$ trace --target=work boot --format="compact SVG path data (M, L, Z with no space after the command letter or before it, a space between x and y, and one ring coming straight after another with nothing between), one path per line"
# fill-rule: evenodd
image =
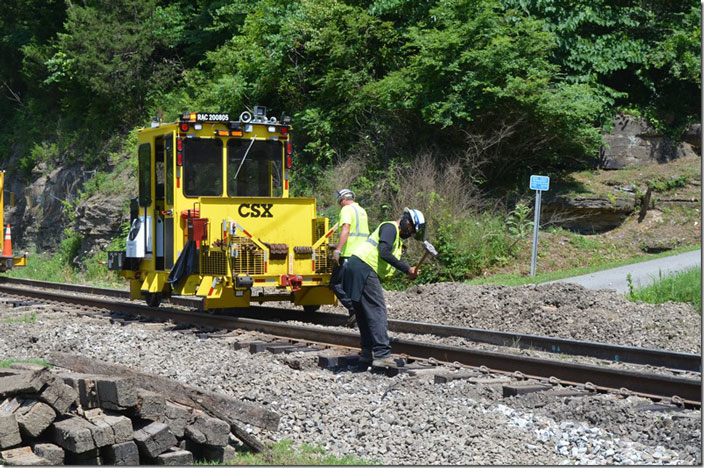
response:
M372 351L367 349L362 349L360 352L360 356L359 361L361 362L365 362L370 364L373 360L372 353Z
M403 359L395 359L390 356L387 357L374 359L371 363L372 367L383 368L394 368L403 367L405 364Z
M371 350L362 349L360 353L360 355L358 363L358 367L363 370L366 370L371 364L373 360Z

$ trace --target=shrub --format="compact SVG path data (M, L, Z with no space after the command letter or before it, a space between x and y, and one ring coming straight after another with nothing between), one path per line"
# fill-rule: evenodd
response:
M687 185L687 177L683 175L680 176L676 176L666 180L662 180L658 179L649 181L648 184L655 192L666 192L677 188L681 188Z

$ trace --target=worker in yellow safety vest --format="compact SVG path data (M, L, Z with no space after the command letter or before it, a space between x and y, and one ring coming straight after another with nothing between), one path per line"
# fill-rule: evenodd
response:
M333 254L333 268L330 283L330 288L348 311L349 317L346 325L353 326L355 319L355 311L352 302L346 294L341 284L341 275L342 267L347 259L351 256L351 252L367 239L369 235L368 219L366 211L356 202L354 192L348 189L343 189L337 192L337 201L340 207L338 244Z
M406 274L409 279L415 279L419 273L419 269L410 266L400 259L403 249L402 240L413 236L417 240L424 241L426 221L420 210L405 208L402 217L395 221L382 222L371 235L352 252L352 256L346 261L342 274L342 285L345 292L351 300L355 310L361 341L360 366L366 368L370 364L374 367L398 367L404 364L391 359L391 349L387 329L387 312L381 281L388 280L396 269Z

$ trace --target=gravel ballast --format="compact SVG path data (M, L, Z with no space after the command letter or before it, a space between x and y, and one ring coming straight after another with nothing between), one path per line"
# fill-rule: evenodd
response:
M315 353L276 355L234 350L229 339L200 339L193 335L164 331L161 324L139 323L121 326L99 317L81 317L46 306L20 310L7 307L2 313L2 318L18 318L35 311L37 322L0 322L0 359L33 359L45 357L52 351L70 352L125 365L209 390L260 403L282 414L278 431L273 432L247 427L263 441L293 440L297 444L319 444L334 455L354 455L366 460L386 464L522 464L701 464L701 412L693 410L670 411L647 410L653 402L632 396L604 395L554 397L539 393L503 399L500 385L461 380L435 385L431 376L401 374L392 378L368 372L319 370ZM562 284L508 288L478 287L446 284L416 286L405 292L387 292L390 318L434 322L694 352L700 352L700 317L691 306L672 304L657 306L629 303L610 291L593 293L580 287Z
M429 322L547 336L686 352L701 352L701 317L691 304L679 303L654 304L635 303L610 290L590 290L576 284L562 283L513 287L499 286L477 286L455 283L439 283L414 286L403 292L389 291L386 295L390 319Z

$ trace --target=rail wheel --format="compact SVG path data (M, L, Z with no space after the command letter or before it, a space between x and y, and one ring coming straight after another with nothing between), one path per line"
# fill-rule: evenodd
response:
M147 305L150 307L159 307L160 304L162 299L162 294L160 293L146 293L145 297Z
M316 312L320 309L320 305L304 305L303 308L306 313L312 313Z

